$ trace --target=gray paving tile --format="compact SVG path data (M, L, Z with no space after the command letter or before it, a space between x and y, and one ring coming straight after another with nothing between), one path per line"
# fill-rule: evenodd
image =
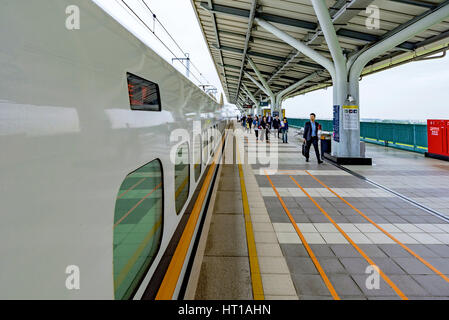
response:
M288 256L284 257L286 258L287 264L290 271L290 273L299 274L318 274L318 272L315 266L312 261L309 257Z
M373 216L374 215L370 215L369 218L374 222L378 224L381 223L388 223L388 220L381 216L377 215Z
M445 258L449 258L449 246L447 245L438 244L435 244L431 245L427 245L425 246L438 256L441 257Z
M279 200L277 198L269 197L263 197L264 201L264 203L267 209L282 209L283 207Z
M347 223L350 221L345 217L340 215L336 216L334 215L330 215L330 216L335 223Z
M275 214L268 211L269 216L272 223L290 223L290 221L288 217L285 213L283 214Z
M443 220L440 218L433 216L426 216L428 217L424 217L424 218L427 224L428 223L442 223ZM445 215L449 217L449 215L447 214Z
M438 257L438 254L429 248L431 246L440 246L438 245L432 245L412 244L407 244L406 246L414 252L423 258Z
M396 215L393 215L389 216L385 216L384 218L390 223L406 223L408 222L404 219Z
M336 257L335 253L331 250L330 246L326 244L311 244L310 247L316 257L330 257L334 258Z
M341 263L337 258L323 257L319 257L318 259L320 264L325 272L328 276L332 274L347 274L346 270Z
M352 257L354 258L339 258L340 261L347 271L351 274L365 274L366 270L369 265L367 261L363 258L358 258Z
M386 274L389 276L392 275L405 275L405 271L391 258L373 258L374 263Z
M347 208L341 208L337 210L340 211L338 212L345 216L354 216L356 214L353 209Z
M350 296L340 295L341 300L367 300L368 298L363 295L359 296Z
M380 249L379 245L367 244L358 244L359 248L365 252L369 257L373 259L376 258L385 258L388 256Z
M378 247L383 251L390 257L410 257L410 253L408 252L400 246L396 244L379 244Z
M411 275L420 275L433 274L435 273L417 259L414 257L408 257L410 258L404 257L405 258L399 257L401 258L393 258L398 265L407 273Z
M449 300L449 297L445 297L431 296L408 296L409 300Z
M310 215L309 218L312 221L310 222L317 223L326 223L324 222L328 223L330 221L323 215Z
M408 223L417 224L421 223L425 223L425 221L424 221L422 216L406 216L408 217L403 217Z
M434 274L430 274L432 275L416 275L412 276L424 289L432 295L437 296L445 297L449 297L449 284L445 281L439 276Z
M311 222L310 218L307 217L309 216L303 215L292 215L296 223L309 223Z
M284 256L301 257L309 257L307 251L303 245L297 244L280 244L280 246Z
M397 296L370 296L369 295L368 300L402 300L401 297L400 297L396 295Z
M365 299L365 297L360 289L353 279L353 278L348 275L344 274L330 274L329 279L332 284L340 297L345 296L351 296L345 299L350 299L361 298Z
M330 295L317 296L303 295L298 296L299 300L333 300L333 297Z
M381 277L379 283L379 287L378 289L372 288L374 289L368 289L366 282L368 278L369 275L365 274L361 275L361 274L357 275L353 275L351 276L363 293L365 295L370 299L377 297L388 297L388 299L396 299L394 298L399 296L397 294Z
M408 296L428 296L431 294L425 290L412 276L408 275L392 275L388 274L389 278L393 281L392 282L396 284L398 288Z
M304 296L330 296L330 293L320 275L302 274L292 274L292 279L296 289L299 297Z
M331 250L334 252L337 257L342 258L348 257L351 258L360 258L360 253L357 252L352 245L348 244L336 244L334 245L330 245Z
M294 207L288 206L289 212L293 215L304 215L305 213L303 209L299 207Z
M432 265L436 268L442 273L445 274L449 274L449 258L427 258L426 260Z
M358 215L357 216L353 215L351 216L346 216L347 219L349 223L365 223L366 221L367 220L363 217Z
M276 215L286 215L285 209L281 206L279 207L266 207L268 213L271 217L271 214Z

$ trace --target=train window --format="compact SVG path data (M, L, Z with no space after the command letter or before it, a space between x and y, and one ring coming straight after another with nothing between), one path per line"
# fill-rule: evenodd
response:
M175 166L175 201L176 213L179 214L188 198L189 193L190 177L189 148L188 143L183 143L178 149L176 153Z
M195 181L199 181L198 180L201 174L201 159L202 155L201 144L201 135L197 134L199 135L194 136L193 142L194 150L194 156L193 154L194 160L194 171Z
M113 230L113 259L114 293L116 299L127 299L131 298L157 254L162 238L163 210L163 179L161 161L154 160L130 174L125 179L121 185L116 199Z
M159 88L158 84L144 79L130 73L127 73L128 87L129 96L131 108L132 110L149 111L161 111L160 95Z
M209 133L209 144L210 156L212 157L214 153L214 137L213 135L214 131L213 131L212 127L208 129Z
M205 163L203 164L207 164L208 160L208 139L207 130L208 129L204 130L202 135L203 143L203 154L202 161Z

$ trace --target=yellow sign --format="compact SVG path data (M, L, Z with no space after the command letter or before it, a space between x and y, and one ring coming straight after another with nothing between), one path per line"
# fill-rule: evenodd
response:
M272 114L271 113L271 109L263 109L263 116L268 116L268 113ZM282 119L285 118L285 109L282 109Z

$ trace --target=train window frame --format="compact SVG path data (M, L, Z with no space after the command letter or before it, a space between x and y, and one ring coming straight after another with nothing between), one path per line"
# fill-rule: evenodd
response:
M130 106L131 110L136 111L140 111L161 112L162 110L162 105L160 93L160 89L158 84L154 82L141 77L129 72L126 73L127 80L128 94ZM156 107L148 107L151 105L142 103L140 104L133 100L133 94L132 90L133 86L138 85L131 81L140 81L147 86L143 87L150 90L155 90L156 96L156 100L157 102Z
M177 186L176 181L178 177L176 167L180 165L176 163L178 156L175 161L174 172L174 195L175 209L176 215L179 215L184 207L188 199L190 192L191 167L190 154L190 147L188 142L184 142L179 145L176 151L176 155L178 155L180 150L186 145L187 150L186 154L188 159L187 168L187 175L182 182L181 185ZM182 186L185 182L187 186L187 190L185 198L181 199L178 205L177 198L180 193L179 189L180 190L185 190Z
M205 166L207 164L209 160L209 149L208 130L206 129L204 129L202 135L202 160Z
M114 298L120 300L129 299L133 297L141 285L148 271L153 264L160 250L162 244L165 215L165 194L164 190L165 186L163 165L161 159L156 158L126 175L120 186L116 199L114 211L114 222L119 207L118 203L120 199L129 200L134 198L122 198L126 195L130 196L129 192L136 191L145 186L145 180L151 177L151 175L145 175L144 171L140 172L143 169L155 163L159 164L158 171L160 178L160 183L152 189L151 193L147 193L142 199L136 198L137 204L141 205L145 200L149 200L154 191L160 191L160 201L161 199L159 214L160 224L154 232L153 228L159 223L159 219L150 230L153 234L150 238L151 240L158 231L157 245L153 249L153 254L146 256L146 261L141 265L133 278L128 281L128 286L124 288L119 292L120 286L123 284L118 282L124 269L123 268L116 278L116 265L120 265L119 261L120 255L116 256L117 253L116 248L117 237L123 242L125 237L130 235L136 236L136 232L130 232L124 237L117 236L120 232L115 228L129 216L128 212L114 223L113 232L113 264L114 294ZM126 180L132 178L138 180L136 184L132 181L128 180L129 187L126 191L122 192ZM142 220L135 224L135 228L141 228L143 224L139 224ZM120 282L125 281L127 276L131 273L131 269L124 277ZM137 208L134 203L130 203L131 208ZM144 219L149 214L147 210ZM138 261L142 257L145 255L140 255ZM138 252L139 248L134 253Z
M214 137L213 133L214 133L213 127L212 126L208 128L208 132L209 144L210 147L209 152L210 157L213 157L214 153L214 144L215 146L214 139L215 141Z
M199 178L201 177L202 167L203 150L202 145L202 136L201 134L197 134L193 136L193 154L192 152L193 160L193 166L194 176L195 182L198 182ZM200 156L197 158L198 154ZM195 144L198 143L198 146ZM195 148L198 147L198 149Z

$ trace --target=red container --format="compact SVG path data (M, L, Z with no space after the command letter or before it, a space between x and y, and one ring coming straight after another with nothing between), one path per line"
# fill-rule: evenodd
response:
M446 156L449 156L449 120L437 120L431 119L433 120L427 120L428 149L428 153L431 154Z
M446 155L449 156L449 120L444 121L446 122Z

